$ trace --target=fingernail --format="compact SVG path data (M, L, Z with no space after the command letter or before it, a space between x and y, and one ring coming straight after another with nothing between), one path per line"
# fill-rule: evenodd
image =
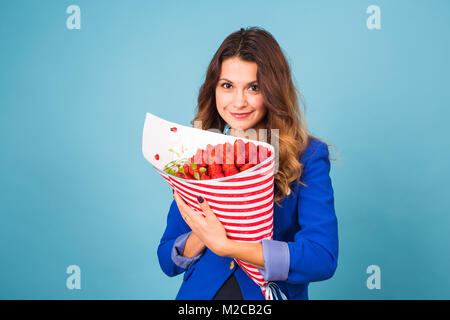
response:
M174 195L175 190L173 188L172 192Z
M199 203L203 203L204 201L203 197L199 196L198 195L197 199Z

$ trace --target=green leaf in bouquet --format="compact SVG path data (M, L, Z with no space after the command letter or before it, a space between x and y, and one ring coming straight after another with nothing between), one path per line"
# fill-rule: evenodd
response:
M169 152L173 152L175 151L171 148L169 148L168 150Z
M193 163L191 165L192 169L196 170L195 169L197 168L197 164Z
M203 173L204 171L205 173L207 169L204 167L202 167L198 170Z
M198 180L200 180L200 176L198 172L194 172L194 178Z
M178 160L174 160L172 161L171 161L164 166L164 168L168 168L173 166L174 165L175 165Z
M178 169L179 172L183 174L185 174L185 173L184 169L181 165Z

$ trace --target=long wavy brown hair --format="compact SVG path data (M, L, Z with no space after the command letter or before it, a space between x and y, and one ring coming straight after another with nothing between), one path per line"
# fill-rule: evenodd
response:
M296 89L292 81L290 68L281 48L273 36L267 31L258 27L250 27L230 34L222 43L213 57L208 67L204 83L200 87L198 98L197 113L192 123L200 121L204 130L213 128L222 131L226 123L218 114L215 98L215 90L220 77L222 62L229 58L236 57L248 62L253 62L257 64L257 79L267 110L264 120L266 125L268 142L272 141L270 129L278 129L278 151L279 157L278 170L275 176L275 189L274 200L276 204L280 205L280 201L291 192L292 183L296 181L304 185L300 180L303 170L303 166L299 157L306 147L309 139L324 141L308 134L307 125L299 106L299 98L302 102L302 97L300 91Z

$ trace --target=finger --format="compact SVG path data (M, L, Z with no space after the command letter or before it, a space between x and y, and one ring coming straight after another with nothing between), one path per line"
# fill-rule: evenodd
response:
M180 213L185 221L186 220L188 220L185 218L189 217L189 207L186 203L175 190L173 194L173 195L179 209Z
M198 221L198 214L183 200L179 194L175 191L174 194L174 198L180 210L180 212L182 216L185 221Z
M185 211L190 208L187 204L181 197L177 192L178 191L174 191L173 195L176 202L180 210L181 211Z
M213 214L214 214L209 205L207 201L201 196L200 196L196 198L198 199L197 200L200 206L200 207L205 214L205 216L207 216Z

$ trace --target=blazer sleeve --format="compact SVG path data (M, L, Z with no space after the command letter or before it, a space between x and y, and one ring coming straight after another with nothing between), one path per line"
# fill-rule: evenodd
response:
M178 247L174 245L181 235L191 232L190 228L182 218L175 200L171 204L167 218L167 225L159 244L157 252L159 263L163 272L169 276L175 276L187 270L190 265L186 265L184 269L181 264L177 265L173 260L174 254L174 250Z
M308 186L300 185L297 208L298 208L298 222L301 228L294 236L294 241L288 242L290 262L287 283L300 283L324 280L332 277L337 267L338 249L338 238L337 219L335 214L333 190L330 175L330 166L328 146L320 141L310 155L305 155L304 169L301 181Z

